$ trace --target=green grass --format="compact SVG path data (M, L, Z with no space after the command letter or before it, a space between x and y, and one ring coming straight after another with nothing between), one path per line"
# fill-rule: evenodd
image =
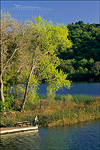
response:
M57 95L53 98L56 100L67 101L72 101L76 103L77 104L81 103L82 102L85 104L89 103L93 101L94 101L94 97L90 96L92 97L88 96L80 95L71 96L73 95Z
M58 95L54 97L54 98L50 103L49 100L51 100L46 97L45 98L46 101L44 101L41 103L41 107L40 108L40 103L37 103L33 105L29 103L27 103L26 108L28 108L28 110L24 109L26 110L23 112L16 111L13 113L8 112L6 115L2 114L1 121L1 125L11 126L15 124L16 121L22 121L26 120L33 124L34 117L37 115L39 119L38 124L40 126L46 126L50 127L61 126L65 126L71 124L77 123L79 122L83 122L95 119L100 118L100 97L92 97L86 96L80 95L82 96L77 95L73 96L69 95L63 95L65 96L59 95ZM43 97L40 98L43 99ZM31 107L28 106L31 105ZM30 111L29 109L30 107Z

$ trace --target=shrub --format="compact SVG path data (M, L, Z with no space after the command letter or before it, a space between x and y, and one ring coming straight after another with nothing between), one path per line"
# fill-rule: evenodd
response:
M87 96L83 95L77 95L73 96L73 101L77 104L78 104L82 102L85 104L87 104L94 101L94 97Z
M56 100L67 101L69 101L73 99L73 96L69 94L67 95L57 95L53 98Z
M3 112L4 108L5 106L7 111L11 109L13 104L14 104L15 100L13 95L11 94L4 94L5 101L4 104L1 100L0 105L0 111Z

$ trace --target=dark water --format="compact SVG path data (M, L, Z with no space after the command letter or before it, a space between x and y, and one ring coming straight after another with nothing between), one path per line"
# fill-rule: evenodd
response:
M90 83L86 82L88 83L72 83L70 89L68 89L64 87L60 88L56 93L56 95L68 95L66 94L75 95L80 95L95 96L100 96L100 85L99 81L98 83ZM47 93L47 89L46 91L47 85L48 84L40 84L37 92L39 95L46 95ZM25 89L25 85L19 85L22 87ZM11 92L13 93L14 87L13 87Z
M70 89L64 88L59 89L56 93L56 94L65 95L69 94L74 95L81 95L96 96L100 96L100 83L72 83L71 88ZM42 84L38 87L40 88L38 91L39 94L42 95L46 95L47 91L46 92L47 84Z
M82 124L79 124L65 127L53 128L45 128L43 127L39 128L39 130L35 132L34 131L30 132L13 133L13 134L6 135L2 135L1 138L1 150L99 150L100 148L100 130L99 125L100 121L98 120L95 121Z

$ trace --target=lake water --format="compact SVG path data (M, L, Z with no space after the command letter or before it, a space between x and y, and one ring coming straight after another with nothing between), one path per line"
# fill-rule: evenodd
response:
M40 127L38 131L24 132L10 134L4 135L1 136L1 150L99 150L100 148L100 130L99 125L100 121L98 120L90 122L89 122L82 124L78 124L70 126L65 127L49 128Z
M80 95L95 96L100 96L100 82L96 83L72 83L70 89L68 89L64 87L60 88L56 93L56 95L68 95L66 94L75 95ZM47 85L48 84L40 84L39 87L38 91L36 92L40 95L46 95L47 93L47 89L46 91ZM25 85L19 85L22 87L25 89ZM14 87L13 87L11 92L13 93Z
M81 95L96 96L100 96L100 83L72 83L71 86L71 88L69 89L62 87L64 88L59 89L56 93L58 96L58 94L63 95L71 94L72 95ZM46 92L47 84L41 84L39 87L38 93L41 95L46 95L47 91Z

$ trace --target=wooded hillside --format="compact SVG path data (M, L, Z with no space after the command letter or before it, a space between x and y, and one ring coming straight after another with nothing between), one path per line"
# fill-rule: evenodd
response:
M61 68L65 71L63 72L69 73L68 78L74 81L88 81L91 79L96 80L100 80L100 24L84 24L83 21L79 21L74 24L68 24L67 28L69 29L69 34L68 38L72 41L73 44L71 48L68 49L64 52L59 51L58 55L61 60L61 65L58 67Z

